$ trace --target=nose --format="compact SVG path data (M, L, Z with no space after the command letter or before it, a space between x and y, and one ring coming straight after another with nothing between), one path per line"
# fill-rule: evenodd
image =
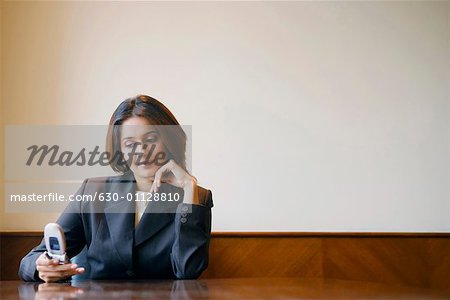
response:
M135 149L135 153L142 153L143 151L143 147L144 149L142 142L136 142Z
M150 143L143 142L140 146L140 153L142 153L142 162L148 163L151 159L152 148L152 144Z
M143 157L143 161L146 162L148 151L148 145L145 143L143 143L141 147L141 149Z

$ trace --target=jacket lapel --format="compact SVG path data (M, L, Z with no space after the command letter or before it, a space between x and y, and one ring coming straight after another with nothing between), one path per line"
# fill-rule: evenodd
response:
M128 174L112 180L109 184L107 190L111 193L111 197L116 194L118 195L118 202L108 202L105 209L105 218L107 222L109 233L113 244L122 262L127 268L131 268L132 264L134 219L135 217L135 201L127 201L127 194L135 195L135 184L133 175Z
M137 246L149 239L159 231L170 224L172 222L174 222L175 214L178 204L182 202L183 198L182 189L178 189L168 184L162 184L160 188L160 193L168 193L181 192L180 196L179 201L166 202L156 201L149 201L149 202L143 215L135 230L135 246Z

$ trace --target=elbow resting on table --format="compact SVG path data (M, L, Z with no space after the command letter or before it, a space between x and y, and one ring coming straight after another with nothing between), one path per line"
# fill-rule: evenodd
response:
M208 266L208 257L205 257L198 263L194 265L185 265L181 268L177 268L176 263L172 260L174 274L177 279L184 280L197 279L200 277L204 270L206 270Z

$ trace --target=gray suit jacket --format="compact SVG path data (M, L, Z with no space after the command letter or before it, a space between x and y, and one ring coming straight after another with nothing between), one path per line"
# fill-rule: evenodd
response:
M70 203L57 221L65 233L68 257L72 258L83 250L84 262L80 265L86 268L85 278L98 279L166 278L173 279L197 279L208 265L211 224L211 208L213 204L211 190L198 186L200 205L183 204L183 189L166 184L161 185L160 193L180 193L179 202L164 203L164 208L161 202L149 202L144 215L135 229L135 202L126 199L137 191L134 176L131 172L120 176L93 178L85 180L75 195L94 195L98 197L99 193L117 194L118 201L75 201ZM24 281L40 281L35 264L38 257L46 250L44 240L40 244L29 252L20 262L19 275ZM151 213L157 210L161 211L162 206L167 212Z

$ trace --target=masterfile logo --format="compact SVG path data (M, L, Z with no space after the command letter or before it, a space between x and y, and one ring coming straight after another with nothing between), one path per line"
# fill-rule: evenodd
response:
M5 130L5 211L9 213L20 212L60 212L71 202L96 202L90 207L95 211L101 211L107 203L128 203L128 205L117 205L114 212L134 212L134 206L130 204L135 201L148 202L152 212L174 212L177 206L182 200L182 195L166 183L160 192L150 193L143 198L132 190L133 178L117 182L111 192L77 193L85 179L90 178L90 185L104 184L109 176L113 176L132 173L128 167L132 165L143 169L154 168L159 169L177 154L185 153L187 172L192 173L191 126L157 125L119 125L115 126L99 125L50 126L44 125L6 125ZM115 132L114 139L108 139L110 132ZM179 134L186 135L181 144ZM118 169L128 170L121 173Z
M124 152L111 152L106 149L106 138L109 126L99 125L68 125L62 126L32 125L6 125L5 130L5 177L6 181L43 180L81 180L92 177L116 175L110 167L111 163L129 165L132 159L138 164L154 164L161 167L168 158L166 153L155 151L155 146L151 140L135 141L126 145ZM185 151L186 157L186 166L188 170L192 171L191 152L192 129L190 125L182 125L182 129L187 134L187 142ZM176 134L177 126L167 125L152 125L153 129L164 133L168 141L173 140L171 136ZM117 126L119 131L128 126Z

